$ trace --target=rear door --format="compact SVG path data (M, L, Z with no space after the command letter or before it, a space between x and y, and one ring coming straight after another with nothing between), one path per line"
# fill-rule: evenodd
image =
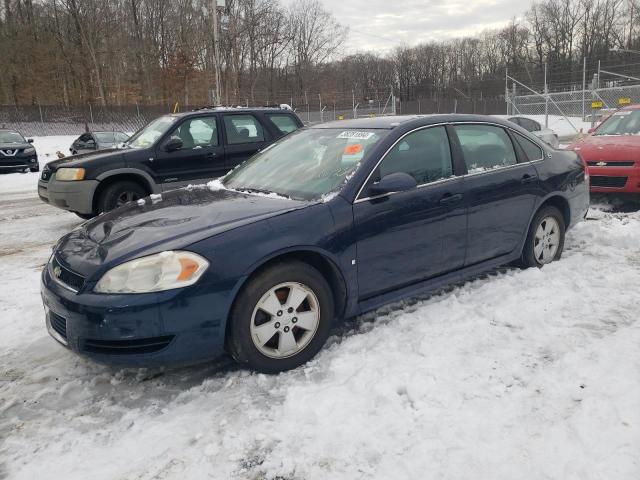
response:
M200 183L225 174L226 168L224 161L224 148L221 144L219 122L217 115L209 115L189 118L180 123L159 145L156 150L156 156L151 166L156 177L156 181L163 184L163 190L168 190L191 183ZM175 151L167 151L166 146L172 138L179 138L182 142L182 148Z
M453 127L461 147L467 171L465 178L466 202L468 211L467 250L465 266L471 265L514 252L520 246L527 231L538 193L538 178L536 170L532 163L516 154L516 150L510 136L503 127L486 124L458 124Z
M225 165L227 170L231 170L252 156L270 143L271 138L268 132L255 115L248 113L225 113L222 117L225 139Z
M353 206L357 242L359 295L361 301L459 268L464 264L466 241L466 214L463 179L455 175L447 132L444 125L417 130L407 135L397 143L376 168ZM418 187L411 190L371 198L367 193L367 186L387 175L399 172L407 173L416 179Z

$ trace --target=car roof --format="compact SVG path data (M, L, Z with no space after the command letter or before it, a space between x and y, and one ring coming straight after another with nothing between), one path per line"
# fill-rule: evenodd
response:
M623 107L621 110L640 110L640 104L634 104L636 105L631 105Z
M21 135L21 133L19 131L11 129L2 128L1 130L0 128L0 132L4 132L17 133Z
M404 125L412 124L412 126L417 126L456 122L485 122L498 124L509 127L514 124L498 117L482 115L450 114L432 114L430 115L404 115L372 117L333 121L313 126L310 128L330 129L328 128L343 129L386 129L390 130L398 127Z
M274 107L233 107L221 106L215 107L204 107L185 112L172 113L166 114L168 115L180 118L187 116L205 113L220 112L227 113L231 112L236 113L265 112L284 113L294 114L294 111L286 108Z

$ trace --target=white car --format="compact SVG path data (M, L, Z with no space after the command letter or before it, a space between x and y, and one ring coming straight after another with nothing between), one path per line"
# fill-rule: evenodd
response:
M554 148L559 148L559 139L557 134L552 130L529 118L523 117L510 117L508 120L520 126L537 137L544 142Z

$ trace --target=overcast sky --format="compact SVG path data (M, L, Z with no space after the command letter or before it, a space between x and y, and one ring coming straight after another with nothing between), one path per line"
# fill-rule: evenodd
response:
M533 0L338 0L321 0L340 22L350 27L349 40L346 53L370 50L388 50L398 45L411 45L430 40L440 40L468 35L503 26L514 17L521 17L531 4Z

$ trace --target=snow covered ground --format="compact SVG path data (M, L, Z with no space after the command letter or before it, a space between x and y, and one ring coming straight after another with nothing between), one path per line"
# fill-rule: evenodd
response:
M0 175L0 272L3 276L0 314L0 478L19 479L323 479L480 479L637 480L640 476L640 214L591 209L588 220L569 233L564 259L541 270L504 269L436 296L386 307L337 329L328 346L308 366L275 377L242 372L227 358L207 365L166 372L139 370L116 371L86 361L66 351L47 335L39 293L39 274L56 239L80 223L76 216L45 205L36 198L36 174Z

